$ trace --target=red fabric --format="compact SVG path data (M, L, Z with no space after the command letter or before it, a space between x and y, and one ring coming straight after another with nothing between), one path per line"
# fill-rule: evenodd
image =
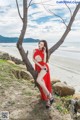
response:
M37 62L44 66L45 64L47 67L48 71L44 77L43 78L43 79L48 90L52 93L52 87L50 79L50 72L48 64L46 62L42 61L41 62ZM36 50L33 57L35 59L36 54L37 55L40 55L42 59L43 60L44 59L44 55L43 50L35 49ZM47 100L47 98L43 91L41 86L39 84L40 88L41 98L43 100ZM36 63L35 66L35 70L39 72L38 73L42 70L41 69Z

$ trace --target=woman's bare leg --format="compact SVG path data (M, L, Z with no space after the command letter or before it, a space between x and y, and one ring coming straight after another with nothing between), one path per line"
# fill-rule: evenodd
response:
M38 75L37 80L36 80L40 85L42 88L46 96L50 93L46 86L44 81L43 78L47 72L45 71L47 70L42 69Z

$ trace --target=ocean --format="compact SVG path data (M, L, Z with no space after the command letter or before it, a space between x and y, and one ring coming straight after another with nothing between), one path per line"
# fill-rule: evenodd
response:
M53 54L52 52L52 57L53 55L60 56L70 58L80 60L80 42L64 42ZM16 43L0 43L0 50L7 52L12 55L16 57L21 58L21 56L19 54L18 50L16 46ZM30 56L32 53L33 49L37 48L38 47L38 43L23 43L23 46L26 52L28 49ZM48 48L50 48L53 44L54 46L54 42L48 42Z

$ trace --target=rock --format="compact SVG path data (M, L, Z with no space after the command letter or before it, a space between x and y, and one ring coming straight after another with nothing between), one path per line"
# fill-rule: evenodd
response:
M11 55L11 60L15 62L15 64L23 64L24 66L24 62L19 59L12 56Z
M53 85L53 89L54 93L56 93L58 95L62 96L73 95L75 93L75 89L74 88L70 86L65 84L65 83L58 82Z
M8 53L4 53L0 54L0 59L10 60L10 57Z
M78 100L72 99L69 106L70 110L70 114L72 119L76 120L80 120L80 114L77 113L80 113L80 100Z
M3 59L12 61L16 64L23 64L24 66L24 62L19 59L12 56L7 53L3 52L0 52L0 59Z
M58 82L62 82L60 80L56 79L52 79L51 81L52 85Z
M33 78L29 80L31 81L29 82L34 83L35 82Z
M80 99L80 93L76 93L73 95L73 99Z
M25 79L32 79L32 77L29 73L28 71L23 71L23 69L20 73L22 78Z
M66 81L62 82L67 85Z
M10 60L7 60L7 62L14 64L16 63Z
M32 77L29 72L22 70L12 70L12 72L15 76L16 78L20 79L24 79L28 80L32 79Z

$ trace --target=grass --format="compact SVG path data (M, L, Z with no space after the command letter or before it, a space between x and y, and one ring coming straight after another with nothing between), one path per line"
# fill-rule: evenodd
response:
M4 60L0 59L0 80L4 80L3 79L5 80L10 79L8 80L13 79L14 75L12 74L12 70L20 70L21 69L18 65L7 62L7 60Z
M69 107L68 109L69 105L68 107L69 104L67 104L67 101L72 99L72 95L70 96L61 97L57 95L55 95L56 99L57 99L56 102L56 109L60 110L58 111L64 114L70 113L69 112Z

